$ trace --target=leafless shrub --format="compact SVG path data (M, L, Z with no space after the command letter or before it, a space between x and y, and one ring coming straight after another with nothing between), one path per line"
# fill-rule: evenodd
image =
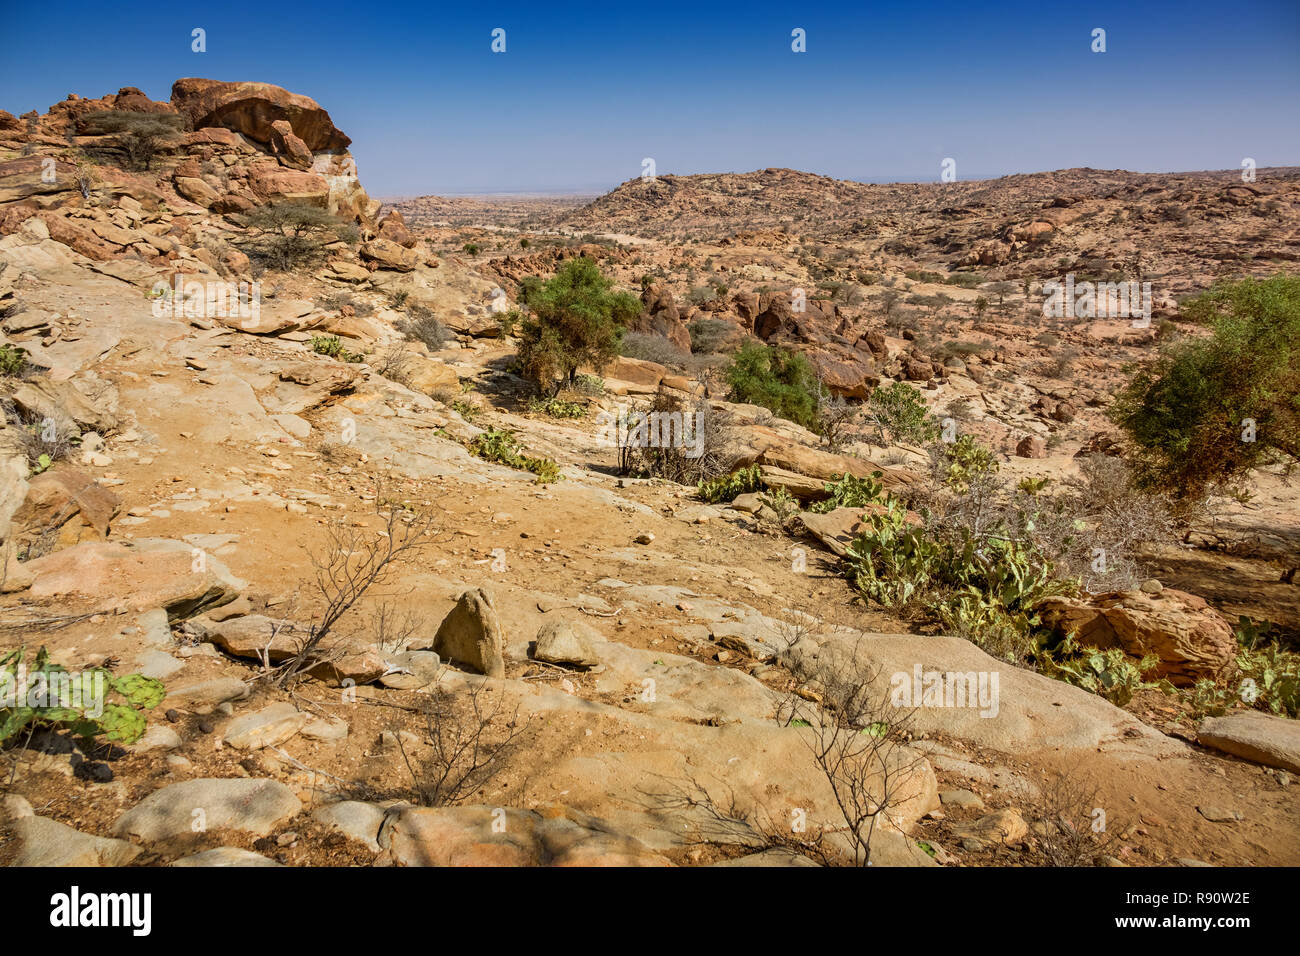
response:
M51 463L70 458L76 445L75 440L79 437L75 430L61 427L52 419L19 409L10 402L4 402L4 410L6 423L14 427L13 434L34 469L46 467ZM42 456L47 456L47 461L42 465Z
M407 309L408 319L399 323L398 328L408 339L421 342L431 351L438 351L444 348L452 337L446 326L426 307L418 305L409 305Z
M462 691L452 692L439 681L428 695L422 696L418 711L423 724L424 740L431 750L422 757L413 753L399 729L393 728L398 748L412 783L412 796L420 805L434 807L451 806L463 803L482 791L503 769L506 761L521 745L528 729L528 720L520 720L517 707L508 714L502 691L490 689L487 681L475 681Z
M376 356L372 364L374 371L379 375L398 384L409 387L414 371L414 356L398 342L388 347Z
M887 820L915 785L916 776L922 769L925 761L906 745L915 711L893 706L888 690L876 690L879 671L863 663L854 647L831 665L818 666L815 676L806 675L778 707L778 721L787 727L798 728L816 764L828 783L847 826L834 832L852 866L868 866L871 861L871 844L882 813Z
M408 609L403 609L396 600L389 599L381 602L372 613L370 633L373 643L382 651L403 651L424 625L424 618L415 612Z
M695 485L701 481L726 473L730 463L724 453L724 437L715 412L702 397L689 406L685 399L660 387L647 409L634 411L625 417L626 428L617 429L620 473L663 478L682 484ZM638 422L644 422L643 430L638 431Z
M1098 785L1082 780L1076 770L1052 774L1043 786L1039 810L1041 817L1034 829L1033 849L1043 865L1055 867L1100 866L1121 827L1118 821L1109 819L1100 801Z
M323 554L312 556L317 588L325 606L320 618L311 623L303 640L299 641L292 656L280 664L269 676L278 686L289 687L309 672L334 658L335 652L329 640L339 622L362 598L370 588L385 581L393 569L394 563L411 556L433 541L441 529L436 516L430 513L420 513L386 500L381 486L377 494L377 508L384 522L382 530L353 527L339 519L327 526L327 543Z
M833 394L823 381L819 380L817 390L817 432L831 450L837 451L850 439L861 415L862 405L850 402L842 396Z
M677 368L690 354L680 348L664 336L651 333L629 332L622 337L620 349L622 355L631 358L654 362L661 365Z

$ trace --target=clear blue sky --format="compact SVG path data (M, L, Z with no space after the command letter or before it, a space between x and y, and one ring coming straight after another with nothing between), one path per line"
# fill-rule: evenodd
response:
M130 84L164 101L176 77L268 81L317 99L352 139L363 182L374 196L608 188L639 175L643 157L654 157L658 173L734 172L779 165L858 180L937 180L943 157L954 157L959 179L1077 166L1161 171L1238 167L1247 155L1261 165L1300 165L1300 1L1288 0L1069 3L1065 2L697 3L652 2L366 3L143 4L0 0L0 109L43 111L70 92L94 97ZM193 27L207 30L207 53L190 52ZM1107 53L1091 53L1091 31L1105 28ZM491 53L491 30L506 29L506 53ZM791 29L807 33L807 53L791 52Z

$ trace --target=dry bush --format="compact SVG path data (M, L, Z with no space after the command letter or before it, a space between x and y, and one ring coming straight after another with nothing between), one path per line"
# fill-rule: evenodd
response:
M872 840L882 813L886 819L914 784L914 777L924 766L923 758L906 746L915 710L894 707L888 689L872 690L879 672L862 663L855 647L832 666L818 667L815 677L807 676L778 706L778 721L785 726L799 729L814 761L829 784L847 827L830 830L843 846L849 862L857 867L870 865Z
M627 435L619 434L619 470L623 474L665 478L681 484L696 485L700 482L726 473L730 463L724 452L725 439L716 414L707 401L701 398L692 404L661 387L656 393L647 409L634 411L626 417L630 420ZM670 441L665 448L636 443L633 426L637 415L661 416L650 420L650 431L655 431L661 438L679 436L683 433L675 427L666 437L663 429L654 427L653 422L663 420L663 416L674 416L673 421L684 424L689 420L694 426L690 447L680 441Z
M387 580L397 562L410 557L435 540L442 528L436 515L414 511L386 500L381 486L376 495L377 510L384 522L381 530L354 527L339 519L327 526L325 551L311 558L316 574L316 587L325 605L319 619L313 621L292 655L265 675L279 687L290 687L320 665L329 663L337 655L329 639L342 618L361 600L370 588Z
M1109 819L1104 808L1100 806L1099 789L1095 783L1082 780L1077 771L1057 772L1044 783L1039 811L1042 817L1035 829L1034 852L1043 865L1058 867L1074 867L1102 865L1108 850L1115 840L1115 833L1123 830L1120 821Z
M407 308L408 319L399 323L398 328L408 339L421 342L432 352L442 350L452 338L452 334L442 322L436 318L430 310L421 305L412 305Z
M486 699L494 695L487 681L479 680L457 692L450 691L439 680L428 695L423 695L417 709L429 753L421 756L410 752L399 728L391 727L405 767L411 779L412 796L421 806L438 807L460 805L478 794L504 769L505 761L523 744L529 725L527 719L520 721L517 707L507 714L503 691L497 690L491 703Z
M409 387L414 369L414 358L410 352L399 343L390 346L376 356L372 363L372 367L376 373L382 377L401 385Z

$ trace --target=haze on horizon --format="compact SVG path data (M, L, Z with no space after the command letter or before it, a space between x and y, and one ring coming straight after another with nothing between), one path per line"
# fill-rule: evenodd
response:
M361 8L329 0L310 8L262 5L250 26L247 10L122 4L107 21L86 1L5 6L6 54L0 65L0 107L16 114L45 109L71 92L93 98L129 85L165 101L175 78L186 76L270 82L316 99L350 137L362 181L374 196L600 193L640 175L648 157L659 174L738 172L781 166L862 182L937 182L944 158L952 158L960 180L1083 166L1148 172L1235 169L1249 156L1261 167L1300 165L1300 6L1292 0L1250 0L1228 8L1208 2L1099 3L1050 9L1018 0L974 8L945 0L913 9L866 10L850 4L656 5L652 10L583 3L548 9L520 2L475 6L397 3ZM94 22L94 31L51 30L51 25ZM792 51L793 29L805 30L807 52ZM206 31L206 52L191 50L194 28ZM1094 29L1105 29L1106 52L1092 52ZM492 52L495 28L505 29L505 53Z

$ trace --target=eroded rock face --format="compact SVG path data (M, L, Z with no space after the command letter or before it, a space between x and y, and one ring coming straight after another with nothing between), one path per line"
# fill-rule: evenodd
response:
M1169 679L1175 686L1190 686L1202 678L1217 678L1232 671L1238 646L1228 621L1200 597L1172 589L1164 589L1157 593L1135 590L1099 594L1086 601L1061 597L1049 598L1041 607L1044 623L1062 633L1074 631L1081 646L1118 647L1137 659L1153 653L1160 659L1152 677Z
M194 128L219 127L241 133L260 143L271 144L274 124L282 120L289 124L293 133L312 151L346 149L352 142L331 120L327 111L309 97L293 93L272 84L256 82L227 82L198 78L182 78L172 85L171 104L191 120Z

